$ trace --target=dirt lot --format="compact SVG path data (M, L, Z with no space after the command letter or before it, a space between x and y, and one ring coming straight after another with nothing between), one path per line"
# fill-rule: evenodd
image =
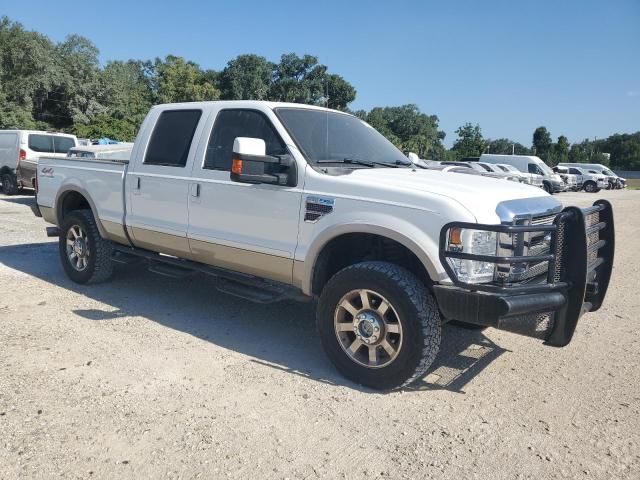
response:
M609 297L600 312L582 317L572 344L562 350L543 346L537 341L490 329L483 332L444 327L442 352L427 378L412 389L390 394L379 394L343 380L325 358L314 330L312 305L292 304L257 306L216 292L209 279L196 277L179 282L130 267L120 270L110 283L86 288L71 283L62 272L55 243L44 235L44 222L33 217L26 204L30 197L0 197L0 478L388 478L567 478L636 479L640 477L640 332L638 321L640 270L640 191L616 191L597 194L614 202L618 247ZM590 204L597 196L581 193L558 196L567 203Z

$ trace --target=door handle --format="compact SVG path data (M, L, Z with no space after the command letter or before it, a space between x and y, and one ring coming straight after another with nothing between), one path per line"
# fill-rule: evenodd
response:
M136 188L139 190L141 187L141 179L138 175L136 182Z
M200 184L195 183L191 185L191 195L194 197L199 197L200 195Z

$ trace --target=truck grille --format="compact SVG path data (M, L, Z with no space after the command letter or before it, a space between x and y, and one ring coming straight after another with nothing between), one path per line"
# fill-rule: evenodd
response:
M533 231L511 235L505 234L500 234L499 256L506 256L514 255L522 256L531 256L546 255L551 253L551 236L549 232L542 231L538 232ZM533 283L539 280L543 280L548 276L549 262L545 261L533 264L527 263L509 265L503 264L498 264L496 270L497 280L504 284L523 283ZM515 220L514 225L528 225L533 226L552 225L556 217L555 213L526 219Z

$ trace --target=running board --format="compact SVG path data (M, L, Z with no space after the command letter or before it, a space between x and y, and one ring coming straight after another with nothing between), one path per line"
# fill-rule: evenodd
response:
M296 300L307 301L312 299L296 288L284 283L265 279L252 275L246 274L161 254L143 249L133 248L113 243L114 254L112 258L120 263L130 263L132 258L143 260L149 263L148 271L172 278L184 278L198 273L202 273L216 278L215 286L217 290L232 295L257 303L265 304L285 300Z

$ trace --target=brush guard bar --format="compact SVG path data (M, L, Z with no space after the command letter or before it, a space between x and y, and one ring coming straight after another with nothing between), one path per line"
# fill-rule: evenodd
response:
M434 290L442 314L447 319L489 326L541 339L548 345L563 346L570 342L580 317L585 313L598 310L604 301L611 276L615 247L613 214L611 204L605 200L598 200L589 208L567 207L554 218L550 225L489 225L455 222L444 225L440 235L440 261L454 285L435 285ZM508 256L481 255L447 250L448 232L452 227L494 232L501 234L523 234L542 233L551 237L549 251L543 254ZM449 262L449 257L501 265L525 264L531 268L546 262L548 269L545 273L523 281L479 283L466 283L459 280Z

